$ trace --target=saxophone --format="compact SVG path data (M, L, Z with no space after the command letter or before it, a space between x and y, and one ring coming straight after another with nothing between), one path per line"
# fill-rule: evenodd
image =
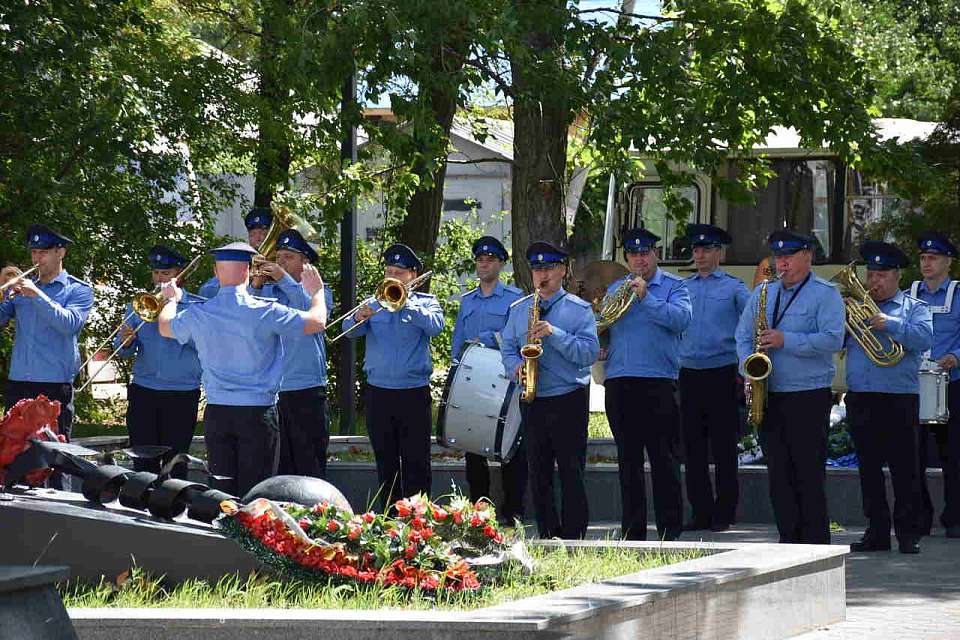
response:
M523 361L519 373L519 383L521 387L521 393L520 400L525 403L531 403L535 399L538 374L538 360L543 352L541 339L537 338L528 342L521 347L520 351ZM540 288L537 288L533 296L533 303L530 310L528 320L528 335L540 318L540 303L541 299Z
M768 285L777 279L777 275L763 281L760 285L761 289L759 293L755 317L754 338L754 351L744 361L743 367L745 377L749 383L749 411L748 422L754 429L759 428L762 423L767 400L767 379L772 371L772 361L761 347L760 337L762 332L768 328L766 314Z

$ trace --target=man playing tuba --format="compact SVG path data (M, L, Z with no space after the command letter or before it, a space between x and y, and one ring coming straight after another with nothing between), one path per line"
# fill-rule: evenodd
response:
M880 311L863 320L857 334L873 335L877 340L864 340L849 332L846 337L847 360L846 375L848 390L845 400L848 421L858 455L862 503L868 526L861 540L850 545L853 551L878 551L890 549L891 514L887 501L882 465L887 462L891 473L895 499L893 515L893 524L901 553L919 553L920 480L917 448L919 425L918 373L923 352L930 348L933 338L932 318L927 305L899 291L900 270L907 265L907 257L897 246L883 242L867 241L860 248L860 254L866 262L868 294ZM876 345L888 344L891 339L902 347L903 357L893 364L877 355ZM858 322L848 311L847 323ZM864 301L848 300L848 305Z

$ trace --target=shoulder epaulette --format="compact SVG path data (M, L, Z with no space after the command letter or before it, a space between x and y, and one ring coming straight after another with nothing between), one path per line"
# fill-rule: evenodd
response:
M68 279L69 279L73 282L84 285L88 287L93 288L91 284L76 277L71 274L67 274Z
M566 299L582 307L588 308L592 308L592 305L588 302L577 296L573 294L566 295Z
M517 287L513 286L514 285L505 284L504 287L505 290L515 294L523 295L523 291Z
M523 297L522 297L515 301L510 304L510 308L511 308L523 302L524 301L532 298L534 294L531 293Z
M671 272L662 269L662 273L664 277L668 277L672 279L678 281L682 281L686 279L684 278Z
M814 281L832 288L837 288L837 284L824 279L818 276L814 276Z
M423 292L417 291L413 294L419 297L428 298L434 298L438 297L434 294Z

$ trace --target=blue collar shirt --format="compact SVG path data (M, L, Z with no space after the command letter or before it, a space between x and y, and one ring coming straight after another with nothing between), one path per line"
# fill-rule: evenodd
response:
M845 334L845 308L840 292L835 286L811 273L805 285L801 283L785 290L779 280L768 285L766 313L768 327L784 331L784 347L767 351L772 363L772 372L767 380L770 392L789 392L830 388L834 374L833 354L842 348ZM753 291L736 329L736 340L741 373L744 359L754 351L755 323L757 303L761 287L757 286ZM777 327L773 327L773 315L777 294L782 289L780 308L782 319ZM802 285L793 302L786 308L791 296Z
M34 281L40 292L36 297L19 295L0 304L0 327L12 319L16 319L16 334L8 378L13 381L62 383L71 385L81 364L78 346L78 336L87 319L94 300L92 286L62 271L47 284Z
M848 390L855 392L901 393L919 394L918 376L922 354L932 346L934 332L931 314L926 304L899 291L895 296L878 304L886 325L883 331L874 330L875 335L885 345L889 343L888 338L900 343L904 350L904 357L898 364L887 367L877 366L869 359L860 344L848 333L845 340L846 354L846 378Z
M479 286L475 289L463 295L453 331L452 342L452 359L458 360L468 340L477 340L487 347L500 349L495 335L502 330L506 323L510 306L524 294L515 287L498 282L490 295L486 297Z
M689 326L692 318L692 310L689 293L684 280L659 268L647 284L647 291L643 299L634 302L623 316L608 329L609 337L605 367L606 377L610 379L624 377L663 378L677 380L679 367L678 357L681 335ZM611 284L606 293L612 294L628 279L632 279L637 276L629 275Z
M737 364L737 353L734 335L737 324L751 294L743 281L718 269L706 276L695 274L685 280L693 311L691 323L683 333L680 346L679 361L681 367L692 369L708 369Z
M599 346L594 315L590 304L561 288L551 298L541 301L541 319L553 325L553 333L542 340L543 352L538 361L537 397L551 397L563 395L589 384L591 366L599 356ZM502 332L502 350L501 355L506 375L511 378L523 360L519 351L526 342L530 311L533 299L532 295L521 299L512 305L506 324Z
M254 288L248 285L248 290L250 294L256 297L274 300L278 299L278 295L276 291L276 284L267 281L261 289ZM198 291L199 296L209 299L215 297L220 287L219 279L215 276L205 282Z
M201 381L201 367L196 348L193 343L181 344L177 340L160 336L158 322L143 322L131 344L121 349L117 354L123 358L136 357L132 372L132 383L145 388L162 391L185 391L199 388ZM203 299L186 292L177 306L179 311L186 309L189 305L202 303ZM125 323L135 329L142 321L134 314ZM119 335L114 339L115 348L119 347L122 341ZM127 306L127 315L132 314L132 305Z
M276 302L259 299L247 292L246 287L227 286L220 287L215 297L201 304L193 304L177 314L171 323L171 330L182 345L194 341L202 367L202 381L209 404L239 406L269 406L276 403L283 372L283 348L281 337L293 337L303 335L306 313L282 305Z
M280 391L292 391L318 387L325 387L327 383L327 372L325 339L322 332L313 335L286 336L282 338L284 350L283 375ZM293 279L288 273L271 287L280 303L293 309L307 311L311 308L312 298L300 282ZM324 287L324 297L328 313L333 309L332 293L328 287Z
M933 323L933 343L930 356L934 361L951 354L960 360L960 301L956 300L956 293L949 313L932 313ZM919 282L918 298L932 307L939 307L946 306L946 293L951 280L947 277L935 291L930 291L924 281ZM960 367L954 367L950 372L950 380L952 381L960 379Z
M347 335L353 340L366 335L364 370L369 384L377 387L391 389L404 389L428 386L433 367L430 350L430 339L440 334L444 325L443 312L435 295L413 291L402 309L392 313L382 310ZM352 328L356 323L352 316L343 321L343 331ZM381 308L377 301L370 304L374 310Z

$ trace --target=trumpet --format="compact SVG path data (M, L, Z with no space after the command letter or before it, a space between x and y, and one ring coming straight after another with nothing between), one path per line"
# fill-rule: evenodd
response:
M374 311L373 315L383 310L393 313L398 311L405 306L410 294L425 283L432 275L432 271L427 271L405 284L397 278L386 277L378 286L373 295L367 298L353 308L327 324L327 329L354 315L357 311L373 302L378 302L381 306ZM355 324L328 341L331 343L335 342L366 322L369 318Z
M0 286L0 298L5 298L7 290L16 284L17 284L29 276L29 275L38 270L39 265L34 265L24 273L17 269L18 273L5 283Z
M113 332L97 347L80 367L81 372L85 369L98 353L108 345L134 315L140 318L139 324L132 328L135 336L145 324L155 322L159 319L160 312L167 303L167 299L160 295L159 286L151 292L142 291L135 294L131 303L132 310L127 314ZM75 392L80 393L89 385L117 355L124 347L123 340L120 346L116 348L93 374ZM178 283L191 273L195 269L201 258L202 254L196 256L172 281Z

